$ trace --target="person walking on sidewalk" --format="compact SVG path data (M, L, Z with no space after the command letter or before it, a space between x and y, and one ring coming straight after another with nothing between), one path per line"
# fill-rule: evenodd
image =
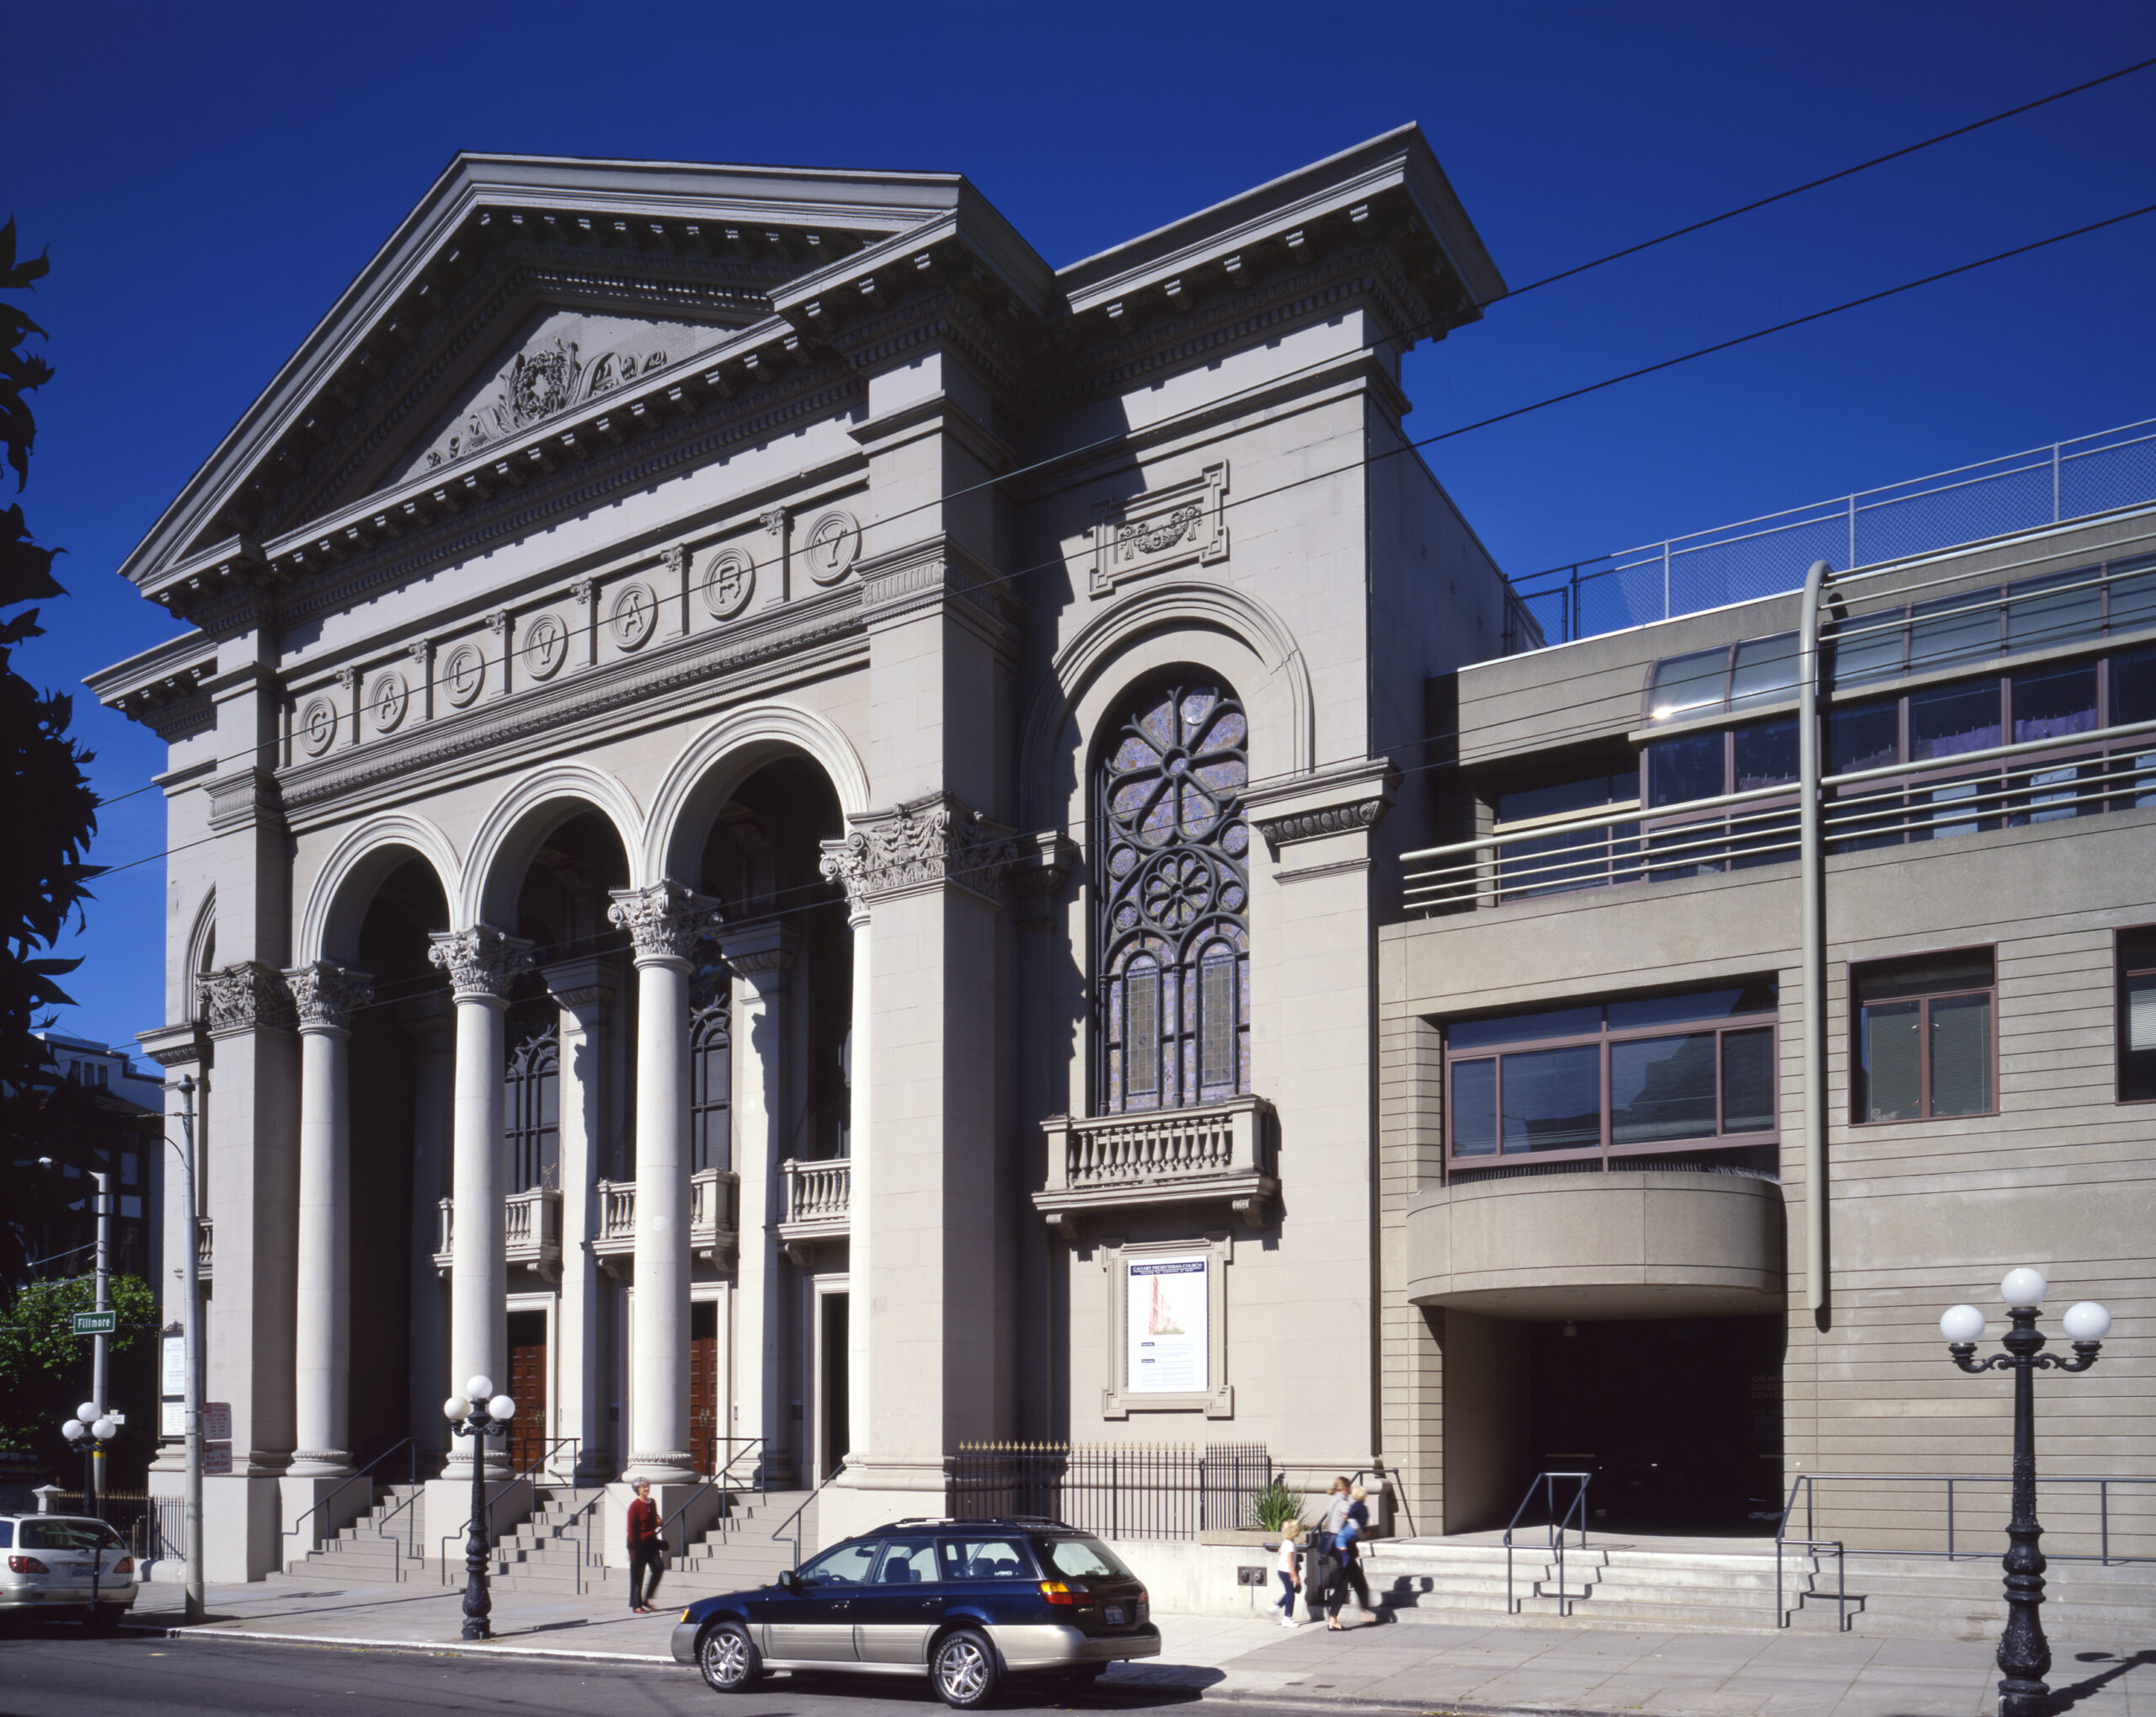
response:
M1331 1631L1344 1631L1339 1618L1351 1584L1364 1596L1360 1609L1368 1617L1367 1590L1361 1574L1358 1550L1360 1527L1352 1512L1346 1514L1333 1539L1337 1570L1327 1593L1327 1629Z
M1335 1583L1342 1576L1337 1545L1337 1534L1348 1517L1350 1481L1343 1476L1335 1480L1329 1489L1325 1512L1311 1534L1310 1568L1305 1587L1310 1619L1316 1620L1326 1615ZM1337 1605L1331 1607L1331 1616L1337 1617Z
M1295 1519L1284 1527L1276 1560L1276 1572L1283 1591L1275 1606L1280 1613L1279 1618L1281 1626L1293 1629L1299 1625L1294 1617L1295 1599L1300 1580L1298 1567L1299 1539L1303 1522Z
M1342 1554L1342 1575L1355 1593L1358 1610L1366 1619L1374 1617L1367 1582L1360 1559L1361 1545L1369 1534L1369 1512L1367 1504L1369 1491L1358 1483L1350 1486L1345 1521L1354 1528L1352 1554Z
M635 1484L635 1497L627 1511L627 1531L630 1569L629 1607L633 1613L644 1614L654 1613L650 1599L655 1597L665 1565L658 1507L651 1500L649 1481L643 1480ZM650 1582L647 1587L643 1580L648 1570Z

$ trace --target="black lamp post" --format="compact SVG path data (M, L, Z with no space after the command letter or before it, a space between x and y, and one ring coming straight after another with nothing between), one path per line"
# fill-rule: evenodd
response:
M487 1508L484 1468L487 1436L506 1436L516 1403L506 1394L494 1394L492 1380L477 1374L467 1381L465 1394L451 1396L443 1405L456 1436L471 1438L472 1498L466 1548L467 1584L462 1602L463 1640L484 1640L491 1637L488 1618L492 1608L488 1574Z
M1941 1317L1940 1326L1956 1365L1972 1375L1999 1368L2014 1373L2015 1408L2009 1546L2003 1559L2004 1593L2009 1612L1995 1659L2002 1673L1998 1705L1999 1717L2046 1717L2049 1691L2044 1678L2051 1666L2050 1650L2041 1623L2046 1560L2038 1545L2042 1530L2036 1518L2032 1376L2039 1368L2079 1373L2094 1365L2111 1320L2105 1307L2091 1301L2070 1307L2061 1323L2077 1354L2072 1360L2041 1352L2047 1340L2035 1325L2048 1284L2040 1272L2025 1267L2010 1271L2000 1286L2012 1327L2001 1341L2007 1351L1977 1361L1975 1349L1985 1333L1985 1320L1976 1306L1953 1306Z

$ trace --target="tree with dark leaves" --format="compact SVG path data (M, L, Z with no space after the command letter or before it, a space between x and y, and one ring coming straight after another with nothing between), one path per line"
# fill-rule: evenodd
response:
M84 771L93 755L68 736L72 700L33 687L9 664L13 646L42 634L38 609L6 612L67 594L51 575L56 550L35 542L19 501L0 512L0 800L8 819L0 842L0 1309L29 1274L29 1239L42 1227L51 1179L37 1165L56 1080L45 1043L33 1034L52 1007L72 1001L56 981L80 962L52 957L48 951L89 895L87 882L102 869L84 861L96 824L97 800ZM52 365L23 345L45 333L19 306L0 301L0 434L20 493L26 484L36 431L27 395L53 378ZM13 217L0 230L0 292L21 293L49 270L45 255L19 260Z

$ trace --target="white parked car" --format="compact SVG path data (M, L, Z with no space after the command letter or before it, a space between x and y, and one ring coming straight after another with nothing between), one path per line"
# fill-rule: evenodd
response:
M93 1517L37 1514L0 1516L0 1617L38 1613L79 1616L93 1630L107 1631L116 1626L138 1595L136 1567L125 1542L108 1524Z

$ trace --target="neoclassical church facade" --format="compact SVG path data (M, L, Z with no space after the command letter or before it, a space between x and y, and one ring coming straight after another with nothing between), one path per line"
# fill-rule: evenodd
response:
M1381 1449L1378 930L1406 851L1444 838L1422 751L1432 680L1531 641L1532 623L1401 431L1401 355L1473 321L1505 288L1419 131L1406 127L1057 270L960 176L460 156L270 383L121 569L189 629L92 682L169 742L166 1021L144 1044L200 1089L206 1399L229 1406L206 1501L212 1578L259 1577L291 1554L283 1533L363 1464L409 1438L424 1477L462 1482L440 1402L476 1371L520 1403L504 1468L587 1485L648 1477L674 1499L718 1472L826 1491L822 1533L941 1507L949 1457L965 1442L1256 1442L1312 1469L1372 1470Z

